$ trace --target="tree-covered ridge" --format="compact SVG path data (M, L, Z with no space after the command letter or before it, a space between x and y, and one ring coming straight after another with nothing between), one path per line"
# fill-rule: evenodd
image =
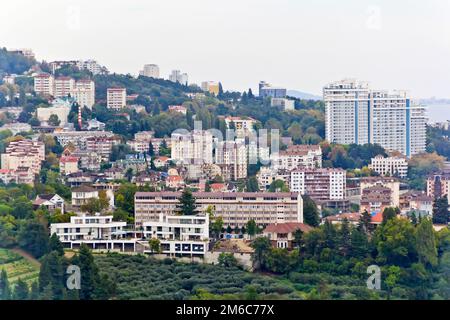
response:
M31 66L36 62L20 54L16 53L10 52L5 48L0 48L0 76L7 74L21 74L29 70Z

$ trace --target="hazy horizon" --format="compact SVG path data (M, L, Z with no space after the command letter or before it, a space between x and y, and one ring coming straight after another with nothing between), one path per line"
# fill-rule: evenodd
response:
M417 1L364 1L349 0L340 2L328 0L305 1L283 0L214 1L208 0L182 1L178 0L160 1L101 1L73 0L69 1L47 0L38 1L18 0L4 3L0 12L0 46L10 48L32 48L39 60L96 59L112 72L137 74L144 64L154 63L159 65L162 78L167 78L171 70L178 69L189 74L189 82L200 84L207 80L221 81L225 90L257 90L258 81L264 80L274 85L318 95L326 83L348 77L369 81L374 88L408 90L415 98L450 98L450 2L445 0Z

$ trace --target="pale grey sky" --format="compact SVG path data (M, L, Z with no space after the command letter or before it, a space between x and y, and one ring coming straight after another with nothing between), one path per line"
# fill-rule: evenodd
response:
M258 80L264 80L273 84L321 95L322 86L328 82L348 77L370 81L374 87L382 89L408 89L414 97L450 97L450 0L372 0L179 0L111 0L15 0L2 2L0 6L0 46L11 48L29 47L34 50L39 60L80 59L94 58L115 72L137 74L145 63L159 64L162 76L167 77L172 69L179 69L189 74L190 82L200 83L205 80L221 81L225 89L243 90L251 87L256 91Z

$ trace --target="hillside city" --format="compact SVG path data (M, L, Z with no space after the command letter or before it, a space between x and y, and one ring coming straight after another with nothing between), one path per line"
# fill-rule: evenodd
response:
M324 79L322 99L310 100L289 96L289 89L261 80L256 91L239 92L227 90L218 79L192 84L186 71L172 70L168 76L161 74L158 64L145 64L141 70L130 70L130 74L113 73L94 59L78 60L38 61L32 49L1 48L0 53L0 300L50 300L165 299L187 300L240 299L344 299L450 299L450 237L449 226L450 157L449 122L428 123L426 106L414 100L409 92L375 88L364 79ZM81 265L81 288L74 290L66 287L68 265ZM381 288L367 287L368 268L375 265L381 269Z

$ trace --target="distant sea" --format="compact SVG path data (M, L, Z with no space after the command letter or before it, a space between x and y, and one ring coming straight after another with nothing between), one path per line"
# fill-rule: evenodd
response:
M448 120L450 120L450 104L427 104L427 114L429 119L428 120L429 123L440 122L444 122Z

